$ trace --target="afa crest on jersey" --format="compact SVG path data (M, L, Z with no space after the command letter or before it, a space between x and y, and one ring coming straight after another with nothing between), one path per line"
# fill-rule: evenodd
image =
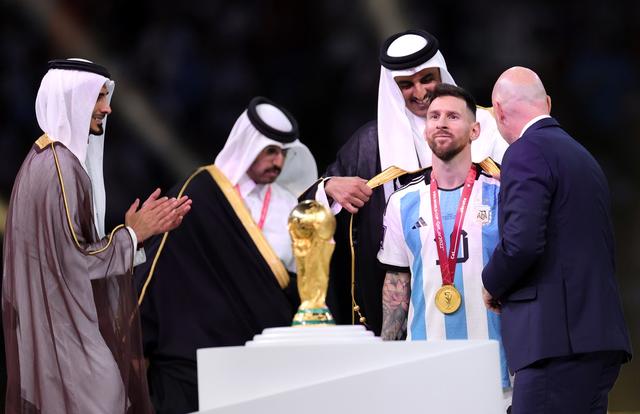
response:
M490 206L486 205L476 205L475 208L475 216L476 222L483 225L487 225L491 223L492 217L492 212Z

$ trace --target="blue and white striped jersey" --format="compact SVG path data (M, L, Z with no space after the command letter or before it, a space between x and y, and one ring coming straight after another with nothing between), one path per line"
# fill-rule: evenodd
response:
M393 193L388 202L384 218L384 234L378 260L388 268L411 273L411 295L407 325L407 340L483 339L494 339L499 341L503 376L503 386L509 386L509 379L504 352L501 341L499 316L485 308L482 296L482 271L499 240L497 217L500 182L485 173L478 167L479 172L471 194L460 237L454 283L463 298L460 308L452 314L444 314L436 308L434 299L436 292L443 284L435 238L430 199L430 169L423 175ZM439 190L439 194L446 246L448 252L462 187L451 190Z

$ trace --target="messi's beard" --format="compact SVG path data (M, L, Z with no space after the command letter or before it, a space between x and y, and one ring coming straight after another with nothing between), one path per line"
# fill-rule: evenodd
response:
M464 143L460 145L451 147L452 146L446 147L442 147L435 144L436 143L429 142L429 146L436 157L443 161L447 162L451 160L462 151L465 147Z

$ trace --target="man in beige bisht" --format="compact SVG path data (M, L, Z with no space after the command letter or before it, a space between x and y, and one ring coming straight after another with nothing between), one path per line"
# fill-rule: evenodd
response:
M125 214L125 224L117 227L107 236L104 231L105 195L102 165L106 116L111 112L110 101L114 85L106 68L84 60L68 59L49 61L49 70L43 78L36 100L37 121L44 133L31 148L16 178L8 211L4 244L3 294L2 303L8 377L6 413L151 413L141 351L139 320L131 277L134 261L144 261L136 253L136 246L152 235L171 230L179 225L190 208L191 200L159 198L160 190L156 190L142 205L136 200Z

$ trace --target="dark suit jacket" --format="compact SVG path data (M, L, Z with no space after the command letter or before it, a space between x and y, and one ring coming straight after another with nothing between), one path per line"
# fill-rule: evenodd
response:
M484 285L491 295L502 302L502 335L510 370L515 371L541 359L595 351L620 350L631 356L630 342L622 311L615 274L614 246L608 185L600 166L586 149L566 133L553 118L545 118L536 122L526 130L522 137L511 145L503 157L501 190L499 202L499 224L501 240L483 272Z

